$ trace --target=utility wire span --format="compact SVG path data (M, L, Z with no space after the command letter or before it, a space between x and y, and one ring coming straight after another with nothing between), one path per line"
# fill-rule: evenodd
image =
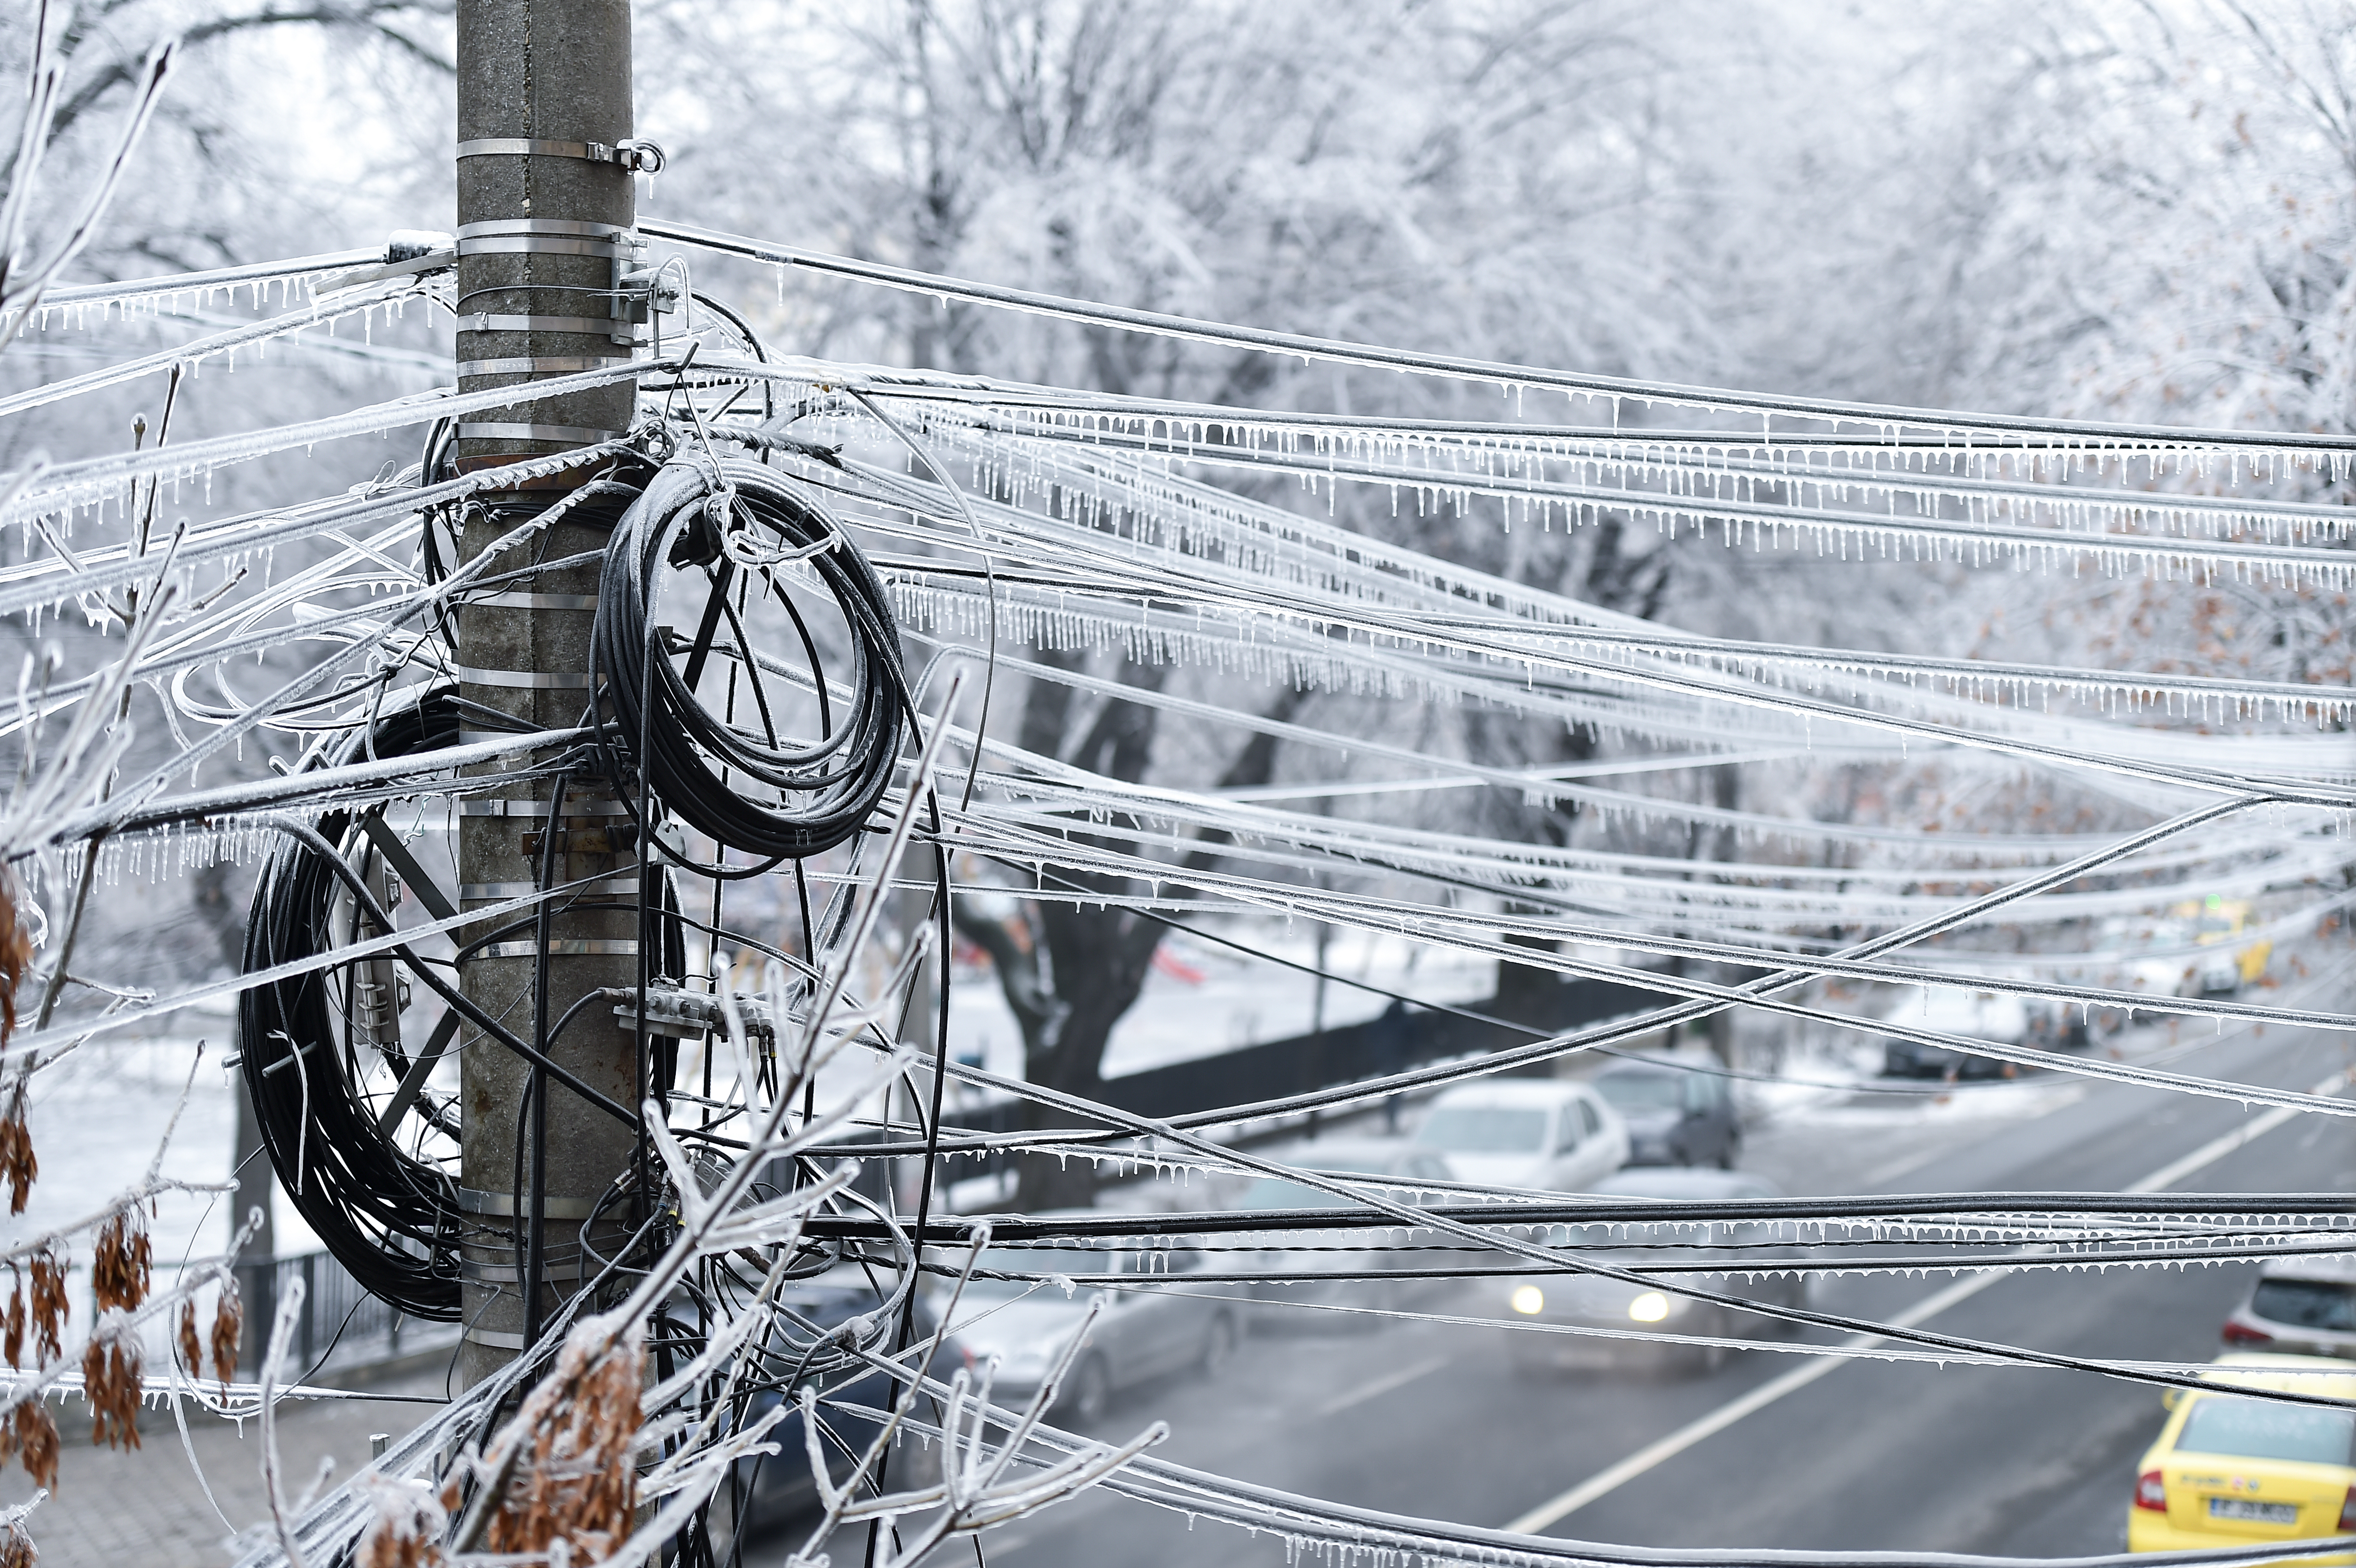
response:
M1248 327L980 283L771 242L664 219L644 219L639 227L647 235L726 254L937 298L955 298L1044 317L1352 367L1427 374L1513 389L1540 388L1593 399L1831 421L1900 430L1949 431L2017 446L2037 442L2139 451L2334 453L2356 450L2356 441L2332 435L2196 430L2063 420L2037 420L1754 393L1556 370L1391 348Z

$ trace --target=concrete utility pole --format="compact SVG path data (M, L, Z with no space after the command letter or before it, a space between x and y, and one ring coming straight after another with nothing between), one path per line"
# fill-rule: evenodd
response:
M617 291L634 207L630 14L627 0L458 0L458 375L461 390L524 385L627 359L629 327ZM468 1026L462 1034L462 1195L467 1207L504 1231L521 1191L526 1217L538 1203L545 1242L541 1313L529 1313L520 1285L529 1219L515 1218L515 1242L467 1248L463 1379L472 1385L525 1347L527 1326L579 1284L581 1228L594 1200L632 1159L634 1135L559 1083L547 1084L541 1158L532 1157L531 1065ZM534 1007L535 931L511 929L461 969L465 994L516 1033L530 1038L536 1011L551 1024L592 989L637 984L637 875L608 784L584 778L567 788L562 823L549 824L550 788L518 786L464 803L456 850L463 900L474 906L530 891L541 869L541 832L561 829L554 879L604 878L554 923L546 1007ZM589 704L589 645L598 571L591 565L543 576L463 608L458 621L462 696L541 727L572 727ZM591 391L519 403L457 427L459 465L469 470L611 439L631 426L637 384L626 380ZM617 1029L609 1008L592 1002L549 1053L611 1101L634 1108L639 1098L634 1037ZM582 469L470 508L459 547L464 560L586 480ZM575 512L513 564L601 549L611 531L610 511L585 524ZM608 1237L627 1232L626 1205L600 1228Z

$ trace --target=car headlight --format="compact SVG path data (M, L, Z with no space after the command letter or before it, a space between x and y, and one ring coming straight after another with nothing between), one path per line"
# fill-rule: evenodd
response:
M1633 1321L1648 1323L1660 1322L1669 1316L1671 1308L1669 1298L1660 1291L1645 1291L1633 1299L1628 1307L1628 1315Z
M1513 1291L1509 1298L1509 1304L1513 1310L1523 1315L1537 1315L1545 1308L1544 1292L1536 1285L1523 1285Z

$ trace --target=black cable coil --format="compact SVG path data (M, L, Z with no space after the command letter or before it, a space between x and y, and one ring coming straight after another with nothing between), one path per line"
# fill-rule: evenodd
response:
M681 457L663 466L626 516L605 560L593 637L592 670L601 683L600 733L641 769L648 788L683 822L724 847L775 863L820 854L858 834L884 794L904 741L907 699L897 630L882 581L837 525L771 469L745 460ZM741 571L764 581L795 624L815 683L821 735L807 744L778 734L765 677L786 667L755 653L732 594ZM802 560L831 597L851 634L850 710L838 716L811 631L775 573L786 560ZM648 615L664 566L701 577L705 596L695 638L649 649ZM713 714L695 689L716 649L744 670L758 728ZM748 783L776 793L775 802L749 798ZM723 621L734 642L718 641Z
M469 1238L511 1246L506 1224L464 1212L455 1181L441 1166L405 1152L362 1090L377 1054L398 1080L418 1064L393 1027L354 1031L355 982L373 965L378 1005L397 1019L392 958L364 958L248 988L240 998L241 1070L272 1166L297 1211L363 1288L418 1318L453 1322L460 1316L460 1243ZM332 953L364 933L337 926L339 898L368 885L371 854L361 833L367 812L334 811L311 823L292 823L260 870L242 958L247 974ZM315 756L314 766L432 752L459 743L462 717L473 708L446 688L381 715L371 738L357 731L342 747ZM643 925L654 927L654 975L676 978L685 973L684 933L670 878L659 874ZM446 1108L412 1090L404 1108L455 1144L459 1129ZM668 1092L676 1055L658 1050L648 1065L656 1090ZM476 1015L481 1047L513 1041L497 1020ZM425 987L453 995L454 982L410 965ZM518 933L512 925L472 934L467 948ZM339 848L359 859L360 871L332 852ZM435 1057L451 1043L446 1038L419 1054Z
M295 1208L361 1286L413 1317L449 1322L459 1314L458 1243L471 1220L460 1211L456 1185L441 1168L403 1153L357 1090L364 1071L348 1044L337 1051L337 1018L344 1004L331 993L331 970L323 969L247 989L240 998L241 1069L272 1165ZM330 929L330 912L348 884L314 847L291 837L274 848L260 872L242 960L247 974L314 956L347 944L349 935ZM379 720L373 747L380 757L414 754L457 744L460 720L455 694L443 690ZM343 840L356 820L349 813L335 811L316 822L317 835L332 844ZM320 759L323 766L348 762L360 753L364 738L357 732L337 756ZM396 1043L383 1052L396 1072L407 1072L411 1061Z

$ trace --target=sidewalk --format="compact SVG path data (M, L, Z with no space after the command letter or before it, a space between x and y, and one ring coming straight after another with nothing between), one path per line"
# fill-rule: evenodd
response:
M78 1399L59 1411L61 1441L58 1489L28 1520L43 1568L108 1568L134 1562L144 1568L216 1568L231 1561L230 1530L207 1501L168 1408L149 1407L140 1416L143 1449L124 1452L91 1446L86 1415ZM433 1405L370 1398L344 1401L287 1402L279 1408L279 1447L285 1484L296 1497L315 1480L322 1456L333 1456L337 1482L369 1463L370 1434L402 1435L433 1413ZM184 1404L191 1444L214 1497L238 1531L268 1523L268 1509L260 1476L260 1425L249 1420L243 1429ZM443 1370L435 1366L367 1389L369 1395L443 1395ZM0 1506L22 1503L33 1488L20 1467L11 1466L0 1486Z

